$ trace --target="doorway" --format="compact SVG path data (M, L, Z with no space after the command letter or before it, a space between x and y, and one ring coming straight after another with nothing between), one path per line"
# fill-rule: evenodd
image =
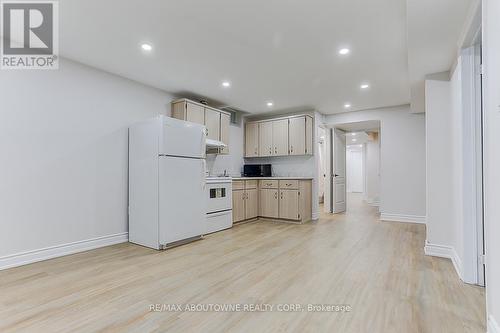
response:
M379 198L380 170L380 121L375 120L333 125L327 129L325 137L325 156L327 161L324 193L325 201L324 210L328 213L344 213L348 208L349 196L359 196L366 205L378 206Z

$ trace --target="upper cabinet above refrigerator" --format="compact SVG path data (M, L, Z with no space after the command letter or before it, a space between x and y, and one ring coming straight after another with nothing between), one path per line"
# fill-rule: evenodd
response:
M207 147L207 153L224 154L229 154L229 137L230 113L199 103L186 99L181 99L172 102L172 117L178 119L205 125L206 129L206 136L210 143Z

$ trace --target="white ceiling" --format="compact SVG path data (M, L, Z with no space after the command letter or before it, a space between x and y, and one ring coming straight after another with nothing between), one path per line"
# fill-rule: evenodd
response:
M255 0L251 1L217 0L150 0L146 1L128 0L62 0L60 4L60 47L62 56L180 95L197 95L253 113L281 110L314 109L326 114L410 103L410 85L406 31L406 2L402 0ZM154 48L150 54L145 54L139 47L142 42L150 42ZM338 50L343 47L351 48L351 55L339 57ZM358 89L362 82L368 82L371 87L365 91ZM229 80L232 86L226 89L221 86L222 80ZM450 8L459 0L446 0ZM342 106L347 102L353 105L348 111ZM436 1L426 0L431 10ZM266 106L268 101L274 101L273 109Z
M380 121L378 120L373 120L369 121L366 121L354 122L342 124L337 124L330 126L344 131L347 132L354 132L363 131L378 132L380 128Z
M424 112L425 105L424 98L424 80L426 75L447 71L451 69L457 57L460 39L463 34L467 17L473 7L477 5L478 0L407 0L408 50L408 59L411 94L411 106L414 113Z
M367 133L365 132L359 131L361 132L352 132L346 133L346 145L349 146L358 146L363 144L369 141L369 137Z

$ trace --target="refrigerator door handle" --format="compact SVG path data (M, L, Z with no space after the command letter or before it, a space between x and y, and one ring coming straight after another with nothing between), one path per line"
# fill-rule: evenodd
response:
M202 176L203 182L202 187L204 191L206 188L206 160L204 159L202 159Z

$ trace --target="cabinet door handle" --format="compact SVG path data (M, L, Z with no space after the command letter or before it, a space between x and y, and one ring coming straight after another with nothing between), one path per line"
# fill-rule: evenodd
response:
M283 192L281 192L280 198L283 199Z
M278 194L276 191L274 194L275 199L277 199L278 195Z
M290 147L291 153L293 153L293 146Z
M275 148L275 154L277 154L278 153L277 148L276 146Z

